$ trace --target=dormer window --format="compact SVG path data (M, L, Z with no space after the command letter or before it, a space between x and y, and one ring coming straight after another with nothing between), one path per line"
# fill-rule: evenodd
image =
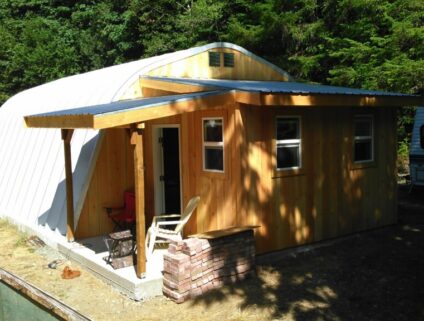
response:
M219 67L221 66L220 57L220 53L218 52L214 52L210 51L209 54L209 66L214 67Z
M224 53L224 67L234 67L234 53Z

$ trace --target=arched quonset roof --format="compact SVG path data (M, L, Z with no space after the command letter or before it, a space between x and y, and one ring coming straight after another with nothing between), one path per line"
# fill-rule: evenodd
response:
M290 77L287 73L259 57L234 44L217 42L198 47L110 67L53 81L22 92L9 99L0 109L0 216L5 216L31 229L39 231L41 235L49 230L57 231L59 236L66 233L66 202L64 178L64 162L62 144L59 130L49 129L29 129L24 127L23 115L35 114L84 106L106 104L118 100L123 94L140 76L157 67L189 57L210 49L222 47L235 49L269 66L285 76ZM97 131L77 130L72 138L72 152L74 184L74 197L77 220L84 195L84 188L88 182L90 171L90 166L93 162L99 137ZM49 227L45 229L40 226Z

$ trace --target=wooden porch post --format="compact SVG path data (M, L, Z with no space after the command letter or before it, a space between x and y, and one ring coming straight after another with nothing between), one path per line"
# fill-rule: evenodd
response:
M74 242L74 218L73 195L73 184L72 169L71 148L70 143L73 133L73 129L61 129L61 134L64 145L65 172L66 176L66 187L67 209L67 230L66 235L68 242Z
M137 277L141 278L146 271L145 235L145 208L144 185L144 168L143 145L143 134L144 124L140 124L137 126L131 126L131 143L133 147L134 159L135 196L136 202L136 234L137 256L137 267L136 271Z

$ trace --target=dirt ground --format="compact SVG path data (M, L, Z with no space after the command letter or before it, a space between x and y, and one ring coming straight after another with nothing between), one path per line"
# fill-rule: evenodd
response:
M411 196L402 187L399 194L404 203L400 202L401 211L399 224L355 235L336 243L300 254L287 256L281 262L266 266L259 266L257 277L241 283L215 290L200 298L178 305L162 297L158 297L142 302L133 302L74 263L66 262L56 270L48 269L47 264L59 255L47 247L38 247L27 243L28 236L21 233L4 221L0 221L0 266L20 276L51 294L94 320L295 320L418 320L424 320L424 191L414 191ZM66 263L82 271L81 277L70 280L61 280L60 273Z

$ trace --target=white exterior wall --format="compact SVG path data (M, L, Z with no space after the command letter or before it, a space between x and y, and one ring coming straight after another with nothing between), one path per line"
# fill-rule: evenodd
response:
M23 117L27 115L91 105L108 103L117 100L125 84L141 69L159 57L134 62L57 80L22 92L9 99L0 109L0 216L5 217L25 229L29 229L45 239L54 236L61 240L66 232L66 197L63 142L61 138L60 129L38 129L25 127ZM96 149L99 136L96 130L75 130L71 143L74 192L75 224L77 224L86 189L89 182L91 166L95 163Z

